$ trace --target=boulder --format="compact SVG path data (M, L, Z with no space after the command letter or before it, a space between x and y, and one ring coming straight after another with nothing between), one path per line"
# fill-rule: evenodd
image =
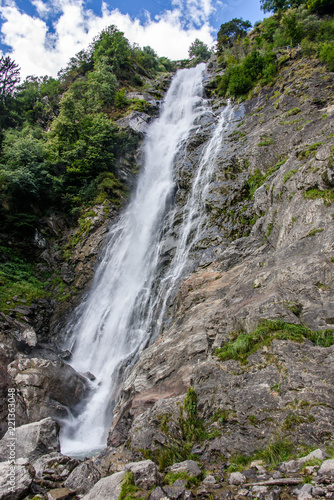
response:
M15 464L11 462L6 462L0 463L0 500L18 500L24 497L29 491L34 475L34 469L24 460L18 459Z
M51 490L48 493L47 499L50 500L69 500L73 498L74 494L75 493L67 488L56 488Z
M142 112L134 111L125 117L120 119L116 122L118 126L125 128L129 128L134 131L142 134L146 132L150 118L148 114Z
M118 500L121 491L122 481L125 475L125 471L119 472L112 475L99 480L93 487L88 494L83 497L82 496L82 500Z
M148 498L148 500L167 500L168 498L166 494L161 487L157 487L151 492Z
M61 476L64 480L80 463L75 459L58 452L53 452L46 455L44 455L32 462L32 464L36 472L36 478L42 479L44 475L48 475L52 474L56 476Z
M12 447L15 452L16 459L21 458L27 459L30 463L43 455L55 451L60 451L59 434L59 425L49 417L40 421L18 427L15 432L15 437L13 437L13 433L10 429L1 440L0 443L0 461L4 462L9 459L8 454Z
M231 485L241 485L245 483L246 479L246 478L242 473L238 472L234 472L232 473L231 473L228 479L228 483Z
M320 475L324 475L334 477L334 459L329 459L325 461L324 461L320 467L318 471L319 476Z
M29 421L37 421L50 416L55 417L60 417L68 414L67 407L72 408L76 406L84 397L88 393L89 387L89 381L79 374L70 366L60 359L53 360L40 358L19 358L10 363L7 369L17 388L18 397L22 398L26 407L27 417Z
M130 463L126 465L126 470L132 470L134 477L134 482L136 486L144 489L148 490L160 483L160 478L157 466L153 461L149 460L143 461Z
M193 476L197 477L201 474L201 470L196 462L192 460L187 460L179 463L175 463L173 466L167 468L166 471L175 473L182 472L186 472L189 476Z
M91 462L86 462L77 466L71 473L67 479L64 484L68 489L75 490L79 494L84 494L88 493L95 484L100 480L101 476L99 472L94 466Z

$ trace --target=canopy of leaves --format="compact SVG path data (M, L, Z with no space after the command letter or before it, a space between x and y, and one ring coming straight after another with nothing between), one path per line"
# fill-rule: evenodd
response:
M209 59L211 55L211 52L205 43L196 38L195 40L190 46L188 51L189 55L189 57L194 59L195 60L195 64L197 64L201 62L205 62Z
M217 47L218 53L222 52L224 48L232 46L237 39L245 37L252 26L251 22L247 20L245 21L241 18L235 18L221 25L217 35Z
M7 96L12 95L14 91L16 86L20 80L19 74L20 70L17 64L8 56L2 56L0 59L0 100L2 100Z
M326 14L332 14L334 10L334 0L260 0L261 8L264 12L277 12L281 10L291 8L295 8L303 5L307 6L310 11L318 13L321 15Z

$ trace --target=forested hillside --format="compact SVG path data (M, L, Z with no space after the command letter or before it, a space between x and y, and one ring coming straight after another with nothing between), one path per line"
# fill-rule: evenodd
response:
M39 299L48 299L51 292L54 299L65 301L76 293L76 285L67 283L57 267L69 260L76 244L90 230L96 212L91 208L97 205L104 206L104 218L113 210L117 210L127 198L138 168L135 156L141 135L128 128L118 126L117 121L135 111L155 116L157 109L156 103L162 98L168 73L185 66L208 60L212 52L197 39L189 49L190 60L173 62L164 57L158 57L152 48L132 46L116 27L110 26L95 38L87 50L83 50L70 60L68 66L60 71L58 77L29 77L23 82L19 82L19 67L8 57L2 57L0 71L1 80L0 99L0 140L1 146L0 169L0 308L5 313L11 312L23 300L28 305ZM213 98L230 97L240 101L257 95L261 88L272 86L280 70L294 57L313 60L329 71L334 71L334 37L333 0L294 1L262 0L262 9L274 14L252 28L250 21L235 19L222 25L218 33L215 57L218 72L207 86L207 92ZM51 257L40 260L41 252L52 247L58 261L50 266ZM261 182L261 178L250 179L254 190ZM142 98L147 90L152 100ZM73 227L78 227L76 233L67 233ZM20 319L21 313L17 312L13 315Z

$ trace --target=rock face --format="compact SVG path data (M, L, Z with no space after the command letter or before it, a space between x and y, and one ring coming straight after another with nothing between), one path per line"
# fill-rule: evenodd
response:
M34 475L34 471L25 460L19 460L14 464L6 463L0 463L0 500L19 500L25 496L29 491Z
M82 496L83 500L103 500L107 499L114 500L118 500L120 494L121 488L121 483L125 475L125 472L119 472L98 481L88 494L83 497Z
M89 388L89 383L87 379L77 373L75 370L60 359L51 360L42 358L18 358L8 365L7 370L17 389L16 397L21 406L23 406L28 421L33 422L50 416L57 417L62 417L66 416L69 408L74 408L76 404L83 399L88 392Z
M334 436L333 389L334 374L333 367L334 347L320 347L309 341L276 340L251 355L246 365L234 360L220 362L214 351L226 344L236 332L252 333L263 320L278 320L297 325L306 325L313 330L334 330L333 267L334 258L333 191L334 139L332 133L334 114L331 98L334 78L321 67L299 59L286 62L274 87L261 90L240 109L239 124L232 127L229 140L224 143L216 163L206 202L208 225L193 255L195 271L183 281L170 308L171 318L163 333L141 356L136 366L128 372L118 404L108 442L113 447L127 441L129 449L169 449L180 434L180 408L189 385L195 388L201 418L216 435L197 452L203 457L240 452L249 454L264 447L278 436L315 445L328 443ZM193 172L207 135L189 141L187 159L179 170L177 200L182 203L191 184Z
M43 455L56 451L60 451L59 436L59 425L50 418L47 418L40 421L29 424L16 428L14 437L12 431L7 431L7 432L0 442L0 462L4 462L10 459L9 454L12 447L16 459L23 458L31 462L32 462Z

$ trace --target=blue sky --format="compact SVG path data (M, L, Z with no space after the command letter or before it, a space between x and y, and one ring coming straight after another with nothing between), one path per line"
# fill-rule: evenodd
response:
M250 20L253 24L264 17L259 0L103 0L0 0L0 50L2 54L8 54L20 65L22 78L31 75L42 76L47 74L55 76L79 50L86 48L95 36L108 25L114 24L124 33L131 43L136 43L140 46L151 45L160 56L166 56L172 59L186 59L190 45L197 37L210 47L215 43L217 31L222 23L236 17Z

